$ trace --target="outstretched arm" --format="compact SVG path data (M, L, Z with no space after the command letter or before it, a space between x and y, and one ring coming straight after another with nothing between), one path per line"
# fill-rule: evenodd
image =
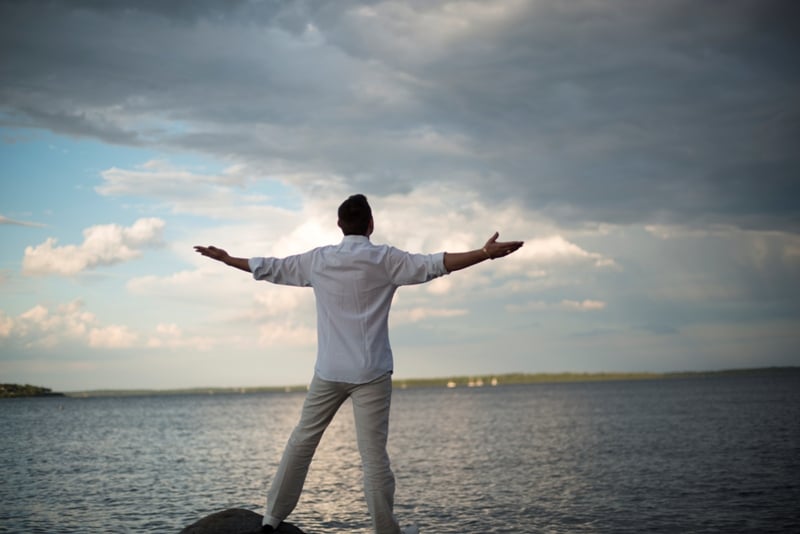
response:
M444 265L447 271L451 272L463 269L474 265L488 259L494 259L504 257L516 251L523 245L523 241L498 242L499 233L496 232L486 243L483 248L461 253L445 253L444 258Z
M225 264L247 272L251 272L248 259L244 258L231 257L225 250L212 246L205 247L203 246L195 246L194 249L202 255L221 262Z

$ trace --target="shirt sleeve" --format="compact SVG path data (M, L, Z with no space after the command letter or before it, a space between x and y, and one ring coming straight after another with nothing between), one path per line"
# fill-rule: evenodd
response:
M306 287L311 285L311 252L303 254L290 256L285 258L263 257L254 257L249 259L248 263L254 279L266 281L281 285L300 286Z
M444 265L444 252L433 254L413 254L391 247L386 257L387 263L386 267L392 282L397 286L423 283L448 273Z

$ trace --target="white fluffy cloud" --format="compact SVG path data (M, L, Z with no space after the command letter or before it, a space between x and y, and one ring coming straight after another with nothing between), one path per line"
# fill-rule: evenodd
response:
M176 323L159 323L154 330L148 337L146 344L146 348L159 348L201 350L209 350L214 346L215 340L206 336L187 336L181 328Z
M316 344L317 338L316 328L314 327L287 321L274 321L260 326L259 331L258 342L260 346L267 346L312 347Z
M564 263L568 264L582 262L592 264L596 267L607 267L616 266L613 259L605 257L601 254L587 251L560 235L553 235L548 237L538 238L528 241L519 253L521 257L536 265L543 265Z
M90 347L97 348L105 348L114 349L131 347L137 339L137 335L126 326L110 325L110 326L91 328L88 334L88 343Z
M550 221L538 217L513 204L489 206L476 193L438 184L417 187L406 195L370 196L376 220L375 243L387 243L414 252L464 251L479 248L494 231L501 231L500 240L526 240L525 246L512 256L471 270L443 277L421 288L408 288L400 290L392 315L395 324L413 323L428 319L455 320L468 314L477 294L483 303L508 298L526 280L535 279L538 285L558 277L558 284L564 284L566 267L572 273L600 271L616 265L613 259L601 253L589 251L571 241ZM126 286L135 295L160 299L166 303L175 299L200 304L215 321L254 325L259 331L260 345L301 345L314 343L314 300L309 290L257 284L244 274L191 252L191 242L173 243L173 248L197 267L165 276L145 275L131 279ZM339 241L342 232L336 227L336 208L346 194L335 191L305 199L300 210L265 213L255 221L235 221L231 224L205 229L193 238L200 244L211 244L227 249L231 254L245 257L263 255L285 256ZM580 309L591 309L591 302L573 305Z
M393 313L393 320L396 324L405 323L413 323L434 318L447 318L460 317L468 314L470 312L466 309L456 309L427 307L413 307L415 308L405 309L401 308Z
M126 325L114 324L105 324L93 313L85 309L84 303L79 299L68 303L52 307L37 305L15 317L9 316L0 309L0 339L16 342L27 348L51 348L74 344L95 349L126 349L130 348L149 349L177 349L210 350L218 340L203 335L187 334L176 323L159 323L150 331L138 331Z
M12 318L7 316L4 311L0 310L0 338L6 338L10 336L14 325L14 322Z
M555 310L584 312L604 310L607 306L606 302L597 300L586 299L582 301L565 299L564 300L552 302L537 300L539 301L532 301L522 304L511 304L505 307L508 311L516 313L526 312Z
M98 194L111 197L131 197L144 198L165 206L174 213L198 215L218 219L248 220L272 216L283 211L270 206L270 196L246 190L245 186L259 176L241 165L233 165L216 174L190 171L162 160L150 160L132 169L114 167L100 172L103 182L94 189Z
M195 196L198 191L204 191L208 187L237 185L241 186L244 182L244 177L237 173L237 167L233 167L220 174L207 174L195 173L171 165L168 161L160 160L151 160L132 170L122 169L114 167L106 170L101 173L104 182L94 189L100 194L107 196L139 196L150 195L173 199Z
M162 234L165 224L163 220L156 218L143 218L138 220L130 227L123 227L116 224L98 225L83 230L84 241L79 245L58 246L55 238L47 238L45 242L39 245L26 247L23 260L23 273L29 275L74 275L101 265L111 265L140 257L142 248L158 246L162 244Z
M138 337L127 325L103 325L94 314L85 310L83 302L78 299L69 303L50 308L39 304L15 317L9 317L0 311L0 337L19 341L26 347L52 348L67 343L78 343L94 348L105 348L116 349L132 347L137 341Z

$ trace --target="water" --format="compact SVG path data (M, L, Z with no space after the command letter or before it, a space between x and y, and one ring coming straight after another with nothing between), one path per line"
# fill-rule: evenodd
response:
M460 533L800 532L800 373L620 382L509 386L475 389L395 390L389 446L398 485L396 511L402 522L416 521L424 534ZM172 533L210 513L235 506L262 512L264 489L301 407L303 394L238 395L76 399L21 399L0 401L0 532L41 533L143 532ZM291 520L312 534L369 532L349 402L344 406L321 443L300 504Z

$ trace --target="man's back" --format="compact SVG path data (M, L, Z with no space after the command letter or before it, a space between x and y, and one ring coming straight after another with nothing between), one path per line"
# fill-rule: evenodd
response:
M346 235L340 244L316 248L306 253L281 259L275 258L251 258L250 263L254 278L289 285L310 286L314 288L317 310L318 352L315 370L320 377L332 381L355 383L366 383L394 369L388 331L388 316L394 292L399 286L426 282L445 273L442 253L433 255L411 254L389 246L372 244L366 235Z

